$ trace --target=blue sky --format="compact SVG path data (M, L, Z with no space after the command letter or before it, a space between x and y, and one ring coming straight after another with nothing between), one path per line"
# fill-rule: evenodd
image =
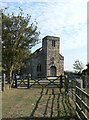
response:
M76 59L78 59L83 62L86 67L87 61L87 0L47 0L7 0L0 0L0 5L2 8L10 6L9 7L8 12L12 12L13 11L16 15L18 12L18 8L21 7L24 11L24 13L31 15L31 20L34 21L36 17L36 19L38 23L38 30L41 32L39 37L41 39L47 35L50 35L60 37L60 52L64 57L65 61L64 62L64 69L66 70L73 71L73 64ZM33 52L40 47L41 47L41 43L37 45L32 49Z

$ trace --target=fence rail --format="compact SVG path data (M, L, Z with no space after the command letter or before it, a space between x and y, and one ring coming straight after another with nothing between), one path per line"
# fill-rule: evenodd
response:
M76 112L80 119L81 118L83 120L88 120L89 118L89 108L88 104L89 100L89 94L87 93L77 86L76 87Z
M88 120L89 118L89 105L88 107L89 99L89 94L84 91L83 86L83 82L81 81L83 81L80 77L80 80L77 80L75 75L75 77L73 76L70 77L70 75L68 78L70 82L69 83L69 87L70 85L68 92L69 96L71 97L74 102L76 106L76 113L79 119L82 120Z
M50 76L45 77L47 78L42 77L44 78L34 79L29 78L31 77L21 78L22 79L19 78L15 80L14 85L16 87L20 87L25 85L26 86L28 87L26 88L34 87L38 88L36 87L40 88L41 87L45 87L52 88L50 87L55 88L61 88L65 86L65 76L60 75L62 76L56 76L54 77Z

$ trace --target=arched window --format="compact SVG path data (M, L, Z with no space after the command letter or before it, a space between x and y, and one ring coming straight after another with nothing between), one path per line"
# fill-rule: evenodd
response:
M41 72L41 64L38 64L37 67L37 72Z

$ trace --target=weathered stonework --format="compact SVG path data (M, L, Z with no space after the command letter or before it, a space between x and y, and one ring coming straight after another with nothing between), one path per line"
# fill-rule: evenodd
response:
M64 70L64 58L60 53L60 38L58 37L51 36L47 36L43 38L42 43L42 47L35 51L31 58L29 59L30 63L30 66L24 71L26 71L31 74L32 78L42 77L51 76L58 76L62 74L63 74Z

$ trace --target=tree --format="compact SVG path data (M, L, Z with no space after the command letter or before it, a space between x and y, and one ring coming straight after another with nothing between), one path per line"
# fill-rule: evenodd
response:
M73 65L75 67L73 67L76 71L81 73L84 68L84 66L82 62L78 60L77 59Z
M19 7L19 12L17 16L16 17L14 13L13 12L10 16L9 12L6 16L5 11L6 10L2 10L2 59L3 59L2 63L3 68L7 70L8 72L9 77L10 75L10 79L9 83L11 83L12 79L12 75L13 71L19 71L21 67L24 67L25 65L26 64L22 61L25 59L29 58L29 57L31 54L31 48L36 45L39 41L39 38L38 37L40 33L41 32L37 31L37 24L36 20L30 24L30 22L31 16L27 14L25 18L23 10Z

